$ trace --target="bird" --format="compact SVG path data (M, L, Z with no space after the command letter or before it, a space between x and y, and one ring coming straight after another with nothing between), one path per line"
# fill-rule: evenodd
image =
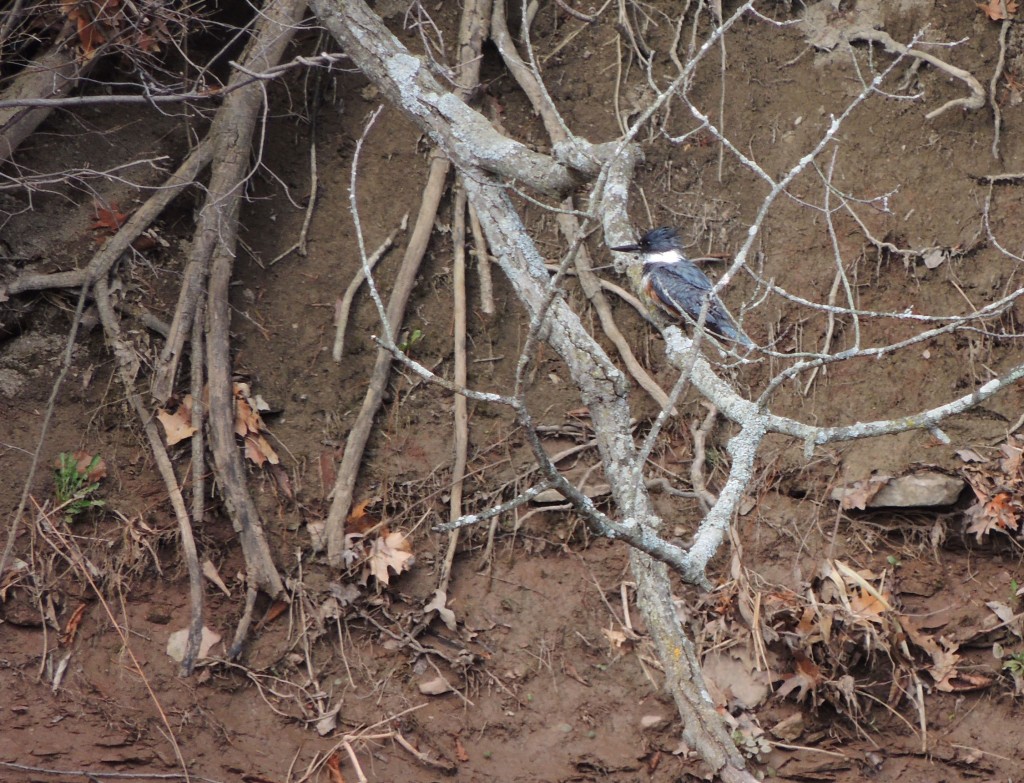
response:
M641 254L642 270L639 285L642 294L659 310L677 322L688 320L693 324L699 320L705 301L709 302L703 326L710 332L742 347L753 347L753 343L739 328L714 292L712 283L704 273L683 254L681 241L677 229L666 226L652 229L643 234L637 243L610 248L618 252Z

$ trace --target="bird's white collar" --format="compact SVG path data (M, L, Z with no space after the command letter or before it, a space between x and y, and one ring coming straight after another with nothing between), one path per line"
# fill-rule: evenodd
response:
M643 263L674 263L685 260L683 255L678 251L674 249L655 253L648 253L643 255Z

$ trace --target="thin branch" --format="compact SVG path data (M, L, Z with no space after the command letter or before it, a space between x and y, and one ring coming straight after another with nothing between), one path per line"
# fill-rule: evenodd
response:
M358 172L358 158L354 156L350 184L351 213L356 224L360 253L370 292L381 318L382 328L389 344L393 343L394 330L400 328L404 318L405 307L412 290L421 260L424 256L445 185L450 166L446 158L435 152L430 155L429 170L418 215L386 311L370 272L358 215L356 196L356 180ZM349 434L333 490L333 500L325 526L329 562L335 565L341 565L345 548L344 526L352 505L356 482L364 451L373 427L374 418L382 403L384 392L390 372L391 354L379 349L370 380L358 417Z
M335 362L340 362L344 353L345 340L350 310L356 293L366 277L366 268L361 264L357 270L338 305L335 312L336 330L335 338L332 349L332 357ZM408 222L408 212L403 217L399 226L391 232L368 259L367 266L371 273L378 263L393 245L399 233L406 230Z

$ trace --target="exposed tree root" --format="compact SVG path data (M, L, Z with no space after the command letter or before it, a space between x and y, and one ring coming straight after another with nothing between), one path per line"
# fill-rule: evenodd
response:
M66 46L63 35L59 35L56 42L29 67L22 71L0 97L0 101L31 98L46 99L62 97L75 88L80 80L92 67L95 61L91 60L83 64L77 61L73 47ZM9 160L15 151L52 112L53 108L31 108L22 106L0 109L0 162Z

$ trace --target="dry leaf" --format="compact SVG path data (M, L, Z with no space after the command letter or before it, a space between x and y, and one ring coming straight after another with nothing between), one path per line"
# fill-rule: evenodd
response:
M946 687L939 685L935 686L940 690L947 690L950 692L962 693L984 689L992 685L993 679L984 675L965 672L957 672L945 683Z
M881 624L884 620L883 613L890 609L886 601L876 594L873 594L858 587L852 590L850 601L852 611L859 618Z
M1007 442L1000 447L1003 456L1000 460L1000 468L1007 477L1013 479L1019 479L1021 470L1022 455L1024 455L1024 450L1015 443Z
M3 573L0 573L0 603L6 601L8 590L19 583L23 577L28 575L30 570L29 566L27 562L18 558L13 558Z
M1006 492L1000 492L988 501L971 507L966 513L968 517L974 519L968 528L968 533L975 533L979 545L984 535L993 532L1005 532L1009 529L1016 531L1019 525L1019 517L1021 510L1020 502L1015 500Z
M985 3L976 3L977 7L992 21L1001 21L1006 19L1018 10L1018 3L1014 0L1006 0L1004 12L1001 0L989 0Z
M329 596L321 604L317 610L317 617L321 624L328 620L337 620L343 617L338 601L333 596Z
M74 640L88 604L82 602L74 611L66 624L64 632L61 636L60 643L65 646L70 646Z
M77 32L82 49L84 61L90 61L95 55L95 50L106 41L105 36L95 22L89 21L85 16L80 15L77 20Z
M325 522L321 521L307 522L307 532L309 532L311 548L314 553L321 553L326 547L327 543L326 541Z
M290 478L286 469L278 463L271 462L269 470L270 474L273 479L278 492L286 499L290 501L294 501L295 497Z
M235 419L234 428L236 435L244 438L246 458L261 467L268 462L273 465L279 464L279 457L263 435L266 430L258 411L270 408L259 396L253 399L248 384L236 383L233 386L235 401Z
M867 505L893 477L885 475L878 475L862 481L857 481L844 487L837 487L832 494L833 500L839 500L843 509L850 509L865 510Z
M114 235L127 220L128 216L119 210L118 204L112 202L109 208L95 204L96 221L89 227L103 235ZM78 23L79 27L78 32L87 56L91 50L91 46L86 43L87 39L92 43L103 43L103 37L91 23L86 22L84 26L80 17ZM88 31L83 38L83 29Z
M380 523L379 519L367 513L367 508L371 505L376 503L381 499L377 497L372 497L363 500L354 507L347 518L345 528L349 533L364 535Z
M279 465L279 457L266 439L262 434L254 434L250 433L244 438L245 450L245 456L251 461L259 467L261 467L268 462L272 465Z
M187 395L174 412L163 409L157 411L156 416L164 429L167 445L172 446L191 437L196 432L196 428L192 425L192 395Z
M459 737L457 735L454 739L455 743L455 755L457 760L461 763L467 763L470 759L468 754Z
M328 589L332 597L337 600L342 607L352 605L360 595L360 590L355 584L347 583L343 585L335 582L328 582Z
M437 612L438 616L451 631L456 631L457 629L455 614L451 609L447 608L447 597L445 592L437 588L434 593L434 597L424 608L424 612L428 614L433 611Z
M97 459L96 464L92 465L96 455L82 450L73 452L72 456L75 460L75 470L80 476L84 476L85 483L90 484L95 483L108 476L106 462L101 458ZM63 466L62 457L58 456L53 463L53 469L60 470Z
M929 670L929 674L936 680L936 687L939 691L950 692L956 690L953 681L959 675L956 666L961 657L955 652L957 646L948 643L933 654L933 665Z
M957 667L960 657L957 653L958 645L944 638L937 639L933 636L922 632L911 618L901 615L898 620L908 639L931 658L932 664L928 669L930 676L935 680L937 689L946 692L955 692L963 690L973 690L986 686L979 681L974 681L973 677L958 671Z
M106 462L101 458L97 460L95 465L92 464L95 457L93 454L82 451L76 451L73 455L77 461L76 470L81 474L85 474L85 479L87 483L94 483L106 478L108 474Z
M823 679L821 672L818 666L805 656L799 653L795 653L795 670L792 674L784 675L785 682L777 689L778 697L782 698L797 690L797 702L803 701L807 694L814 691Z
M172 633L169 637L166 652L171 658L179 663L184 660L188 641L189 629L185 628ZM204 626L202 632L198 654L198 659L207 657L211 648L221 640L221 635Z
M257 630L261 629L275 620L285 613L289 606L288 602L280 600L275 600L267 610L263 617L257 625Z
M996 616L1006 628L1019 638L1024 640L1024 615L1016 613L1013 608L1002 602L998 601L990 601L985 604Z
M369 546L369 553L367 557L367 572L383 585L389 585L390 571L399 574L412 567L415 558L411 550L411 546L404 534L398 531L374 539Z
M345 783L345 779L340 769L340 760L338 754L335 752L330 755L325 762L328 769L331 783Z
M963 461L967 463L985 463L987 460L972 449L962 449L955 452L958 457Z
M325 713L316 721L315 726L318 734L323 737L331 733L337 726L337 717L341 708L340 703Z
M208 558L202 562L201 567L203 575L220 589L227 597L231 597L230 591L222 580L216 567Z
M319 456L318 462L322 492L322 498L327 499L334 486L336 478L336 473L334 463L334 449L324 449Z
M818 616L813 606L806 606L803 610L801 618L796 627L797 634L813 643L816 639L811 638L812 633L816 632L818 627Z
M627 641L627 637L622 631L609 629L602 629L603 634L612 646L616 649L622 649Z

